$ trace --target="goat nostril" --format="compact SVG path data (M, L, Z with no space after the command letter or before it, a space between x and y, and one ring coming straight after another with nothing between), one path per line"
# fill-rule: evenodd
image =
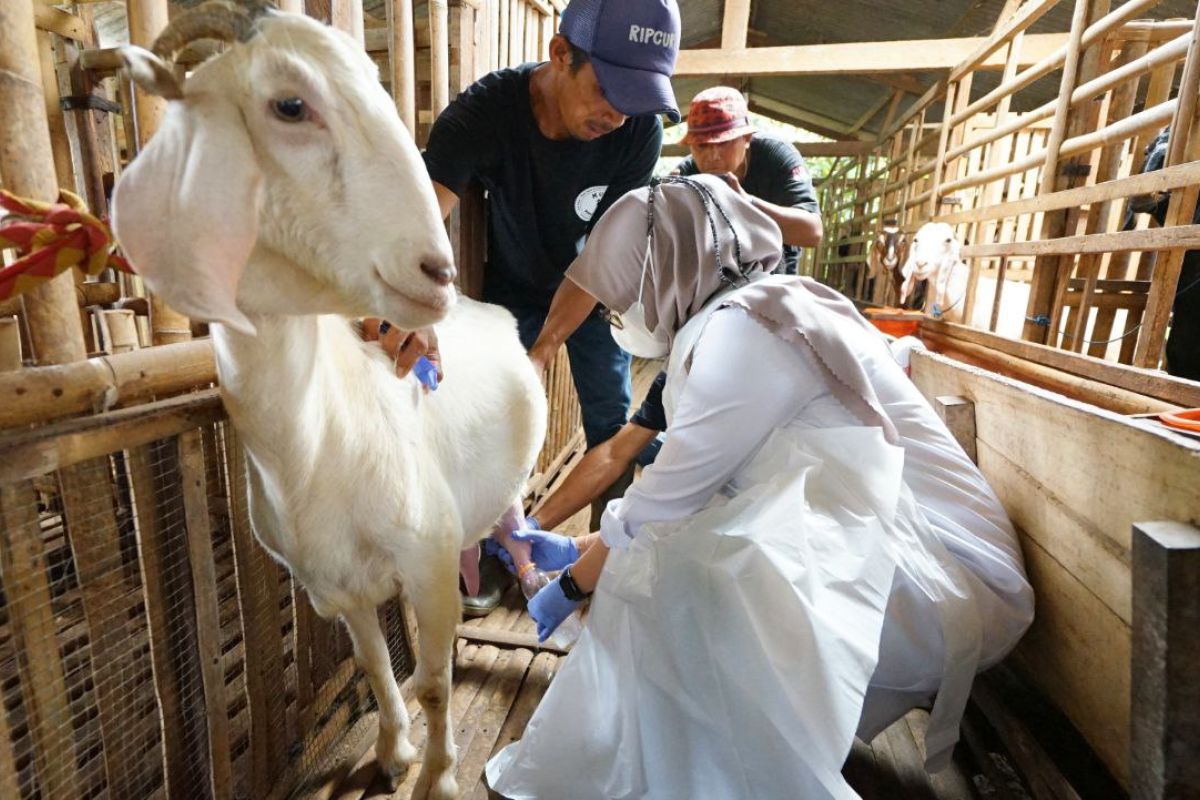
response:
M444 265L430 264L422 262L421 269L429 278L439 285L446 286L452 283L457 274L456 268L452 265Z

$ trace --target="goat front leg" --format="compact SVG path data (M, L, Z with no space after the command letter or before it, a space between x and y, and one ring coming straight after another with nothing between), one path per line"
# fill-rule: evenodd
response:
M415 689L426 718L428 734L423 765L412 795L412 800L453 800L459 796L455 776L456 752L449 712L451 685L451 671L457 624L461 616L461 602L457 584L458 564L457 553L449 546L444 552L433 554L409 594L416 618L418 629L417 663L414 676ZM448 537L448 541L461 542L461 535Z
M393 673L386 640L375 608L361 608L342 614L353 642L357 662L367 675L379 708L379 732L376 744L376 757L381 771L394 792L400 778L415 759L418 752L409 739L410 719Z

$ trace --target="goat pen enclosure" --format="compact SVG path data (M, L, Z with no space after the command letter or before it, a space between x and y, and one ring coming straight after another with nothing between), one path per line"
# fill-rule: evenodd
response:
M820 189L827 231L822 253L807 263L810 271L867 304L896 304L885 279L868 282L866 265L871 244L889 218L911 235L926 221L946 222L955 228L967 266L962 286L951 299L954 315L974 327L1141 367L1159 367L1184 251L1200 245L1200 233L1192 221L1200 175L1200 131L1195 129L1200 68L1194 20L1139 20L1157 4L1154 0L1132 0L1118 6L1104 0L1076 0L1068 42L1029 65L1021 55L1026 30L1056 5L1055 1L1025 3L974 52L885 129L872 153L842 160ZM1165 226L1151 229L1145 213L1128 226L1124 215L1128 198L1171 192ZM1141 175L1144 149L1168 123L1172 132L1165 170ZM998 83L983 69L984 59L1003 53L1005 68Z
M109 270L88 279L64 273L0 305L0 798L283 798L323 782L330 765L374 739L373 698L342 626L317 617L302 591L254 540L248 520L243 452L222 408L207 331L159 303L135 276ZM0 185L19 196L55 201L60 186L76 192L99 217L115 179L156 128L162 102L138 93L119 69L116 40L149 46L174 9L164 0L77 4L69 10L36 0L4 0L0 13ZM419 145L450 96L490 69L540 58L563 6L537 1L367 2L283 2L284 10L304 11L361 37ZM528 488L536 497L580 447L579 414L566 358L558 358L548 376L552 412L546 446ZM483 203L473 195L449 222L464 293L477 295L481 286ZM397 677L412 673L408 623L399 597L380 611ZM195 64L213 51L198 46L180 58Z

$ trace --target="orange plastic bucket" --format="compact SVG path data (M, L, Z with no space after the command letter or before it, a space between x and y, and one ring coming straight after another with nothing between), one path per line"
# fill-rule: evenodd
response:
M1160 414L1159 419L1166 425L1170 427L1197 433L1200 433L1200 408L1175 412L1169 412Z

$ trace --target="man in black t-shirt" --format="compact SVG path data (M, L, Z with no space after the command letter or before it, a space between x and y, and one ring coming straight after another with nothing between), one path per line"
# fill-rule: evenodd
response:
M689 110L687 135L682 141L691 148L691 155L678 166L677 173L683 175L702 173L729 175L731 183L753 199L754 204L774 219L780 226L785 244L784 258L777 272L796 274L800 247L814 247L820 243L823 232L816 195L803 158L792 144L758 134L749 121L747 105L741 93L729 87L719 86L705 90L694 97Z
M435 121L424 157L443 216L448 215L471 180L477 180L488 194L488 240L483 299L506 307L516 316L519 334L540 373L563 344L567 346L587 444L590 449L611 438L624 424L631 397L628 355L613 341L608 324L597 315L594 298L580 291L555 294L566 269L582 249L586 235L609 206L624 193L648 183L660 153L662 134L659 113L680 120L670 80L680 43L680 19L675 0L572 0L549 47L549 61L497 71L483 77L456 98ZM500 599L493 562L481 564L484 592L463 600L467 613L484 613ZM569 329L545 325L552 301L568 311ZM410 348L398 343L401 359Z
M479 181L488 194L488 252L483 299L505 306L515 314L523 343L530 349L539 338L562 274L582 249L584 238L605 210L626 191L648 184L659 154L662 134L658 113L679 119L670 82L679 43L679 14L674 0L573 0L564 12L559 33L550 42L550 61L492 72L464 91L435 121L424 156L443 214L448 214L472 178ZM583 321L566 340L589 448L613 435L624 423L630 399L629 358L615 343L589 296L580 316ZM536 365L545 368L558 346L530 354Z

